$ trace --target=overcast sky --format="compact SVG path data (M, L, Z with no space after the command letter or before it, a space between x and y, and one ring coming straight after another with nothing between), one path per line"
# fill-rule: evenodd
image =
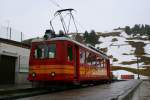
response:
M77 12L73 13L75 14L75 19L81 24L79 25L77 24L80 32L81 31L82 31L94 29L96 31L101 31L99 32L105 31L109 31L117 27L123 27L127 25L133 26L135 24L150 24L150 0L53 0L51 1L55 1L63 8L74 8ZM26 34L31 35L40 35L44 33L45 29L49 27L49 21L52 17L55 11L59 9L61 9L60 8L53 4L55 3L49 2L52 0L0 0L0 25L7 26L9 26L8 25L16 29L21 31Z

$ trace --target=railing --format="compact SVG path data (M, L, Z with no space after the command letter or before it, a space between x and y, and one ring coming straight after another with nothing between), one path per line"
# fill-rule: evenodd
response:
M24 32L22 32L10 27L0 26L0 38L8 39L21 42L22 41L28 38L26 37L28 36L24 36L26 35L22 33Z

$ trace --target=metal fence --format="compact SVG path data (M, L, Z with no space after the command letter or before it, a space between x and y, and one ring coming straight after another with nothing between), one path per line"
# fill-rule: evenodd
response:
M22 33L22 32L10 27L0 26L0 38L8 39L21 42L22 41L26 39L27 37L26 38L25 34Z

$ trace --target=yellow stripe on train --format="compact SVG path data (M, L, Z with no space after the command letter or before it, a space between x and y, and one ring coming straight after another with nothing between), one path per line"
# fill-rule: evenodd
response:
M34 73L32 72L41 74L45 73L49 73L54 72L60 74L73 74L74 72L73 68L74 70L74 66L68 65L37 65L35 66L30 66L29 71L29 73Z
M73 71L74 67L75 66L69 65L37 65L33 66L30 66L29 69L72 69Z
M70 65L38 65L34 66L30 66L29 71L29 73L33 73L33 72L41 74L44 73L49 73L54 72L60 74L74 74L74 66ZM107 75L107 73L106 69L102 68L97 68L97 69L93 67L94 68L90 67L82 67L84 66L80 67L80 71L79 71L81 75Z

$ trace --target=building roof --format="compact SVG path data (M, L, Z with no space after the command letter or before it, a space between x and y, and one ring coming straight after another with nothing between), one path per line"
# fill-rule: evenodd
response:
M0 38L0 43L5 43L11 45L17 46L23 48L30 49L30 45L24 43L11 40L2 38Z

